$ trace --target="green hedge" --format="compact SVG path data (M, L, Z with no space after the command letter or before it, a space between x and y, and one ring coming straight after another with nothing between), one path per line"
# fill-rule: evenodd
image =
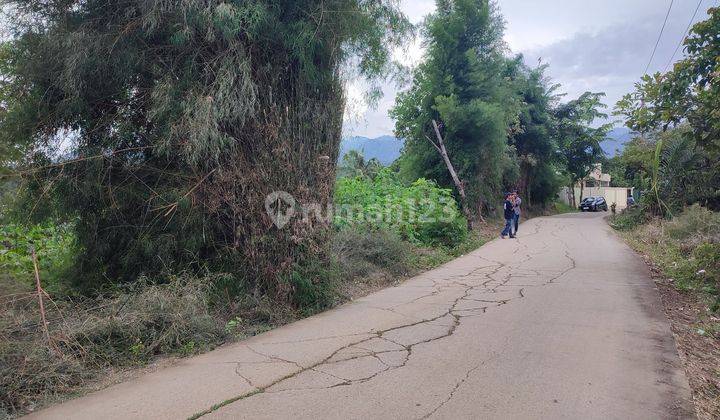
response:
M340 229L350 226L359 226L387 230L397 233L404 239L417 244L433 246L453 246L463 241L467 235L467 225L450 190L442 188L432 181L419 179L409 185L404 185L390 169L382 169L374 178L365 177L343 178L338 180L335 193L336 210L333 223Z

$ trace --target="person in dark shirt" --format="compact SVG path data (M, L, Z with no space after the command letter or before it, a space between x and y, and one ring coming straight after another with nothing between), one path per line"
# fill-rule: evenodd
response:
M514 191L512 198L514 213L513 221L514 227L514 235L517 235L518 230L519 226L519 221L521 214L521 207L522 201L518 191Z
M513 231L513 223L515 215L514 208L514 204L512 200L511 201L512 195L511 193L506 193L505 197L505 201L503 206L505 223L505 227L501 233L501 238L505 239L504 238L509 235L510 238L515 238Z

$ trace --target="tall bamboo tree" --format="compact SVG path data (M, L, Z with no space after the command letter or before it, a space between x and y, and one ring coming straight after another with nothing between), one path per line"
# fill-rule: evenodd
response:
M423 25L427 50L424 62L416 69L411 87L399 95L390 114L397 119L395 131L397 136L405 139L405 146L401 160L401 170L410 178L423 177L433 179L447 187L455 188L451 174L443 158L428 139L435 139L433 120L437 121L451 162L466 190L468 199L475 215L494 206L493 200L517 173L517 165L512 161L506 140L509 125L515 118L519 102L508 79L516 65L505 57L507 50L502 38L504 23L495 3L484 0L437 0L437 11L428 17Z
M349 70L372 79L388 71L390 50L400 44L410 27L394 0L255 1L205 0L53 1L17 0L10 2L14 34L3 68L3 91L9 91L15 100L1 118L0 142L21 146L25 152L15 168L24 173L36 201L56 196L66 217L76 217L80 252L77 279L92 288L104 279L131 281L139 275L208 267L246 277L256 286L282 297L291 297L299 286L290 280L306 261L323 257L323 223L296 220L280 231L265 213L264 199L271 191L285 190L301 201L325 205L330 199L341 133L344 72ZM47 151L62 137L71 159L59 162Z

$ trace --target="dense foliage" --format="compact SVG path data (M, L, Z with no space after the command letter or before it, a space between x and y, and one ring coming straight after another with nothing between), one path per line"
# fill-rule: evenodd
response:
M408 185L404 185L393 172L386 168L380 171L374 178L364 177L345 178L338 180L335 196L336 210L334 224L341 229L351 227L363 229L386 230L397 234L404 239L416 244L453 246L463 241L467 234L466 223L452 195L451 190L438 187L436 183L421 178Z
M0 225L0 269L4 276L9 276L28 285L33 285L35 281L31 249L35 250L38 262L39 273L45 288L52 292L64 289L65 283L62 278L67 273L71 266L75 248L75 243L71 224L57 224L47 220L44 224L29 226L12 223L7 223Z
M720 72L720 8L714 7L708 10L709 19L693 25L684 42L685 57L676 63L670 72L643 76L633 92L626 95L617 103L616 113L626 118L626 123L637 135L611 163L613 170L643 193L639 206L614 218L613 225L617 229L630 231L629 241L648 254L655 263L678 288L699 291L712 297L711 310L720 311L720 214L716 211L720 206L720 113L720 89L718 85Z
M362 151L354 150L350 150L343 157L337 171L337 178L361 176L362 177L374 177L382 167L382 165L378 159L374 158L366 159Z
M415 71L412 87L399 94L391 115L397 119L395 135L405 139L405 149L401 159L402 170L409 179L426 178L435 180L442 186L449 187L453 185L445 163L427 138L435 138L431 120L439 121L447 149L460 178L465 182L471 209L477 213L488 205L494 207L493 199L507 186L513 183L517 176L517 165L509 158L507 142L507 128L516 115L518 99L512 92L513 88L505 79L512 71L514 65L505 58L506 48L503 39L503 21L494 4L486 1L469 0L437 1L437 11L426 19L424 26L427 48L425 59Z
M558 129L554 111L560 97L553 92L560 86L551 84L548 77L543 74L547 66L543 65L535 69L527 69L523 65L515 76L515 81L521 101L517 123L513 130L510 142L514 149L519 168L518 188L527 206L538 204L544 207L555 198L563 180L558 174L563 167L562 162L558 155Z
M594 118L602 118L600 98L602 94L587 93L566 104L559 104L559 96L554 93L558 86L552 85L544 73L546 66L531 69L524 65L521 56L511 58L502 38L504 23L495 3L487 0L437 1L437 11L426 19L424 26L427 48L425 59L416 70L411 87L399 94L391 114L397 119L395 131L397 136L405 139L405 147L399 163L403 175L408 179L422 177L434 180L443 187L454 188L448 168L430 140L436 137L432 123L437 120L451 161L464 185L473 217L494 211L501 200L503 190L519 189L526 203L545 206L556 197L560 185L573 183L586 176L601 156L599 145L609 127L591 128Z
M268 192L286 190L299 201L326 204L330 200L341 133L343 101L342 76L346 70L372 79L388 71L390 50L401 43L410 26L392 0L274 1L125 1L64 1L14 0L7 8L14 36L2 49L0 150L13 150L11 162L0 162L23 175L30 208L54 206L63 218L77 218L76 233L80 251L73 280L88 290L106 281L134 281L139 275L165 271L198 270L204 265L244 276L262 290L286 298L294 293L293 285L283 280L298 260L321 258L326 251L323 225L294 222L282 230L275 229L262 206Z
M600 101L604 94L586 92L577 99L561 105L554 111L557 121L557 137L563 164L563 170L567 175L569 189L573 195L573 205L577 205L577 199L573 187L586 178L604 155L599 143L604 140L612 124L607 123L595 128L590 125L597 119L603 119L608 117L600 110L606 106ZM582 193L582 183L581 185L581 197Z

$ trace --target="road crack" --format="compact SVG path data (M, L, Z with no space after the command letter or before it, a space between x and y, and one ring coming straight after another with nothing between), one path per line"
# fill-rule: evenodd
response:
M523 257L508 264L474 254L467 256L491 263L473 268L465 273L449 275L441 279L433 279L432 291L402 304L384 308L369 306L374 309L387 311L408 318L411 322L379 330L361 333L292 341L260 344L298 343L326 339L366 336L338 348L326 357L308 366L270 354L266 354L246 345L250 351L274 361L295 365L296 370L264 386L254 385L236 369L236 373L248 382L253 390L215 405L191 417L195 419L234 402L266 392L273 393L297 390L319 390L365 383L384 373L405 367L410 360L416 346L434 342L452 336L465 318L483 315L490 306L502 306L526 297L527 288L549 285L578 266L571 255L566 242L553 230L549 233L564 245L564 256L570 264L561 270L553 270L548 278L538 270L522 269L527 275L515 275L514 270L519 269L534 258L527 243L519 243L513 254L526 253ZM453 289L458 289L458 294L440 314L429 318L417 319L397 311L397 307L412 304ZM309 371L327 375L341 382L327 386L290 388L279 390L269 390L274 386ZM364 358L377 359L378 369L370 374L357 378L349 378L332 372L333 367L359 360ZM513 277L546 278L538 284L525 284L515 291L518 296L493 300L474 297L474 294L508 293L507 287L519 287L508 284ZM457 391L484 362L467 371L465 376L458 381L446 399L423 418L431 416L451 400ZM395 349L376 351L369 344L374 340L381 340L399 347ZM403 353L402 360L396 364L389 364L380 358L382 354ZM486 303L491 305L461 307L462 302ZM435 323L445 318L450 321L449 325ZM536 232L524 236L532 235L540 231L538 226ZM351 352L347 357L343 352Z

